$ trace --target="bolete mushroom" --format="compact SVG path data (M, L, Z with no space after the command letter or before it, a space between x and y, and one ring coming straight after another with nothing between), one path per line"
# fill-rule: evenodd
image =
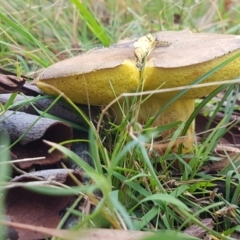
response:
M57 63L44 70L36 81L39 88L44 92L51 95L56 95L55 91L45 85L41 85L41 82L47 83L54 86L67 95L73 101L77 103L96 105L106 105L122 93L133 93L140 89L144 91L154 90L160 88L171 88L189 85L198 78L231 57L240 52L240 36L231 35L200 33L193 33L189 31L177 32L168 31L164 32L159 32L153 35L149 34L140 38L127 41L105 48L94 49L86 53ZM157 126L178 121L186 122L194 109L194 103L195 99L207 95L217 87L216 86L202 88L192 89L174 102L160 115L156 119L152 126ZM139 121L144 124L148 119L156 114L177 92L169 92L152 95L140 106ZM240 76L240 55L237 58L204 80L204 82L222 81L235 78ZM121 112L118 108L118 104L114 104L114 109L118 119L121 119ZM194 132L194 122L188 130L187 135L189 137L193 136ZM192 143L192 138L186 138L185 145L189 147ZM140 81L140 77L141 72L143 73L142 84Z

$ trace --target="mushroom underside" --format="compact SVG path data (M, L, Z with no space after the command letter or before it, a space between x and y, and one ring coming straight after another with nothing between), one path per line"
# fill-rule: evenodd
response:
M148 91L167 88L173 88L172 92L161 93L161 99L169 99L178 93L173 89L176 87L183 86L187 86L193 83L193 81L197 79L237 53L240 53L240 49L231 53L204 63L175 68L164 68L153 66L151 59L147 62L143 71L143 78L144 86L138 86L141 84L140 73L139 69L135 66L133 62L129 60L124 61L122 64L114 68L111 68L96 70L92 72L78 75L73 74L66 77L52 78L48 79L46 75L44 79L39 78L36 83L42 91L48 94L57 96L58 94L55 90L48 86L41 85L41 81L55 87L64 93L74 102L83 104L98 105L107 105L118 96L124 93L134 93L139 89L143 89L143 91ZM240 76L240 67L235 67L240 65L240 57L239 57L217 71L208 78L204 79L203 83L208 82L219 82L219 85L197 88L189 90L182 98L187 99L194 99L208 95L211 92L219 86L223 80L233 79Z

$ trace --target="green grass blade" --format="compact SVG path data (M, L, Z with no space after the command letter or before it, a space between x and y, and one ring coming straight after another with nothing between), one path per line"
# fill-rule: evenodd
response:
M110 38L108 35L108 33L104 27L100 23L93 15L84 4L77 0L71 0L71 1L77 8L82 19L82 20L86 22L86 24L90 30L99 40L104 46L109 46L111 42Z

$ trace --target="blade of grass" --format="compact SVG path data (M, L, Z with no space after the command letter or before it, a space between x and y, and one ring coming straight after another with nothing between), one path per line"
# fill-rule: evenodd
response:
M86 24L90 30L100 41L104 46L109 46L111 41L107 31L100 23L96 18L88 9L84 4L77 0L71 0L72 3L75 4L75 5L79 11L80 16L85 23L86 21Z
M25 40L30 42L34 44L40 48L45 54L45 55L52 64L52 59L56 59L55 55L44 45L39 41L27 30L23 24L22 24L16 19L12 16L11 17L7 16L8 12L0 6L0 19L1 19L10 27L15 31L19 33ZM10 28L9 29L10 31Z
M8 163L10 159L10 150L9 152L10 139L8 134L6 130L2 129L0 129L0 149L4 151L3 152L1 155L0 162L5 162L5 164L1 164L0 171L0 185L4 185L9 179L11 174L10 165ZM0 190L0 239L2 240L6 239L6 235L5 237L6 232L6 228L1 224L1 220L6 220L4 219L5 213L5 202L4 204L5 198L5 189L1 187Z

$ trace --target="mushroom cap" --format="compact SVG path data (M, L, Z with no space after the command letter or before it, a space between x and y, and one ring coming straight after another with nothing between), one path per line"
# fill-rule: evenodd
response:
M211 33L193 33L190 31L182 31L178 32L174 31L165 31L156 33L157 40L170 42L173 43L166 48L162 47L156 47L149 55L148 59L151 59L151 63L154 67L163 68L175 68L193 65L198 64L209 61L227 54L239 49L240 49L240 35L215 34Z
M162 88L171 88L189 85L198 78L231 57L240 52L240 36L234 35L215 34L205 33L193 33L189 31L184 31L180 32L160 32L156 34L158 41L169 41L173 43L167 48L157 47L149 54L144 73L145 84L144 85L144 90L151 90L159 88L163 84ZM203 81L203 83L208 82L222 81L235 78L240 76L240 57L239 57ZM186 99L193 99L205 96L218 87L213 85L212 87L208 87L193 89L190 90L182 97ZM176 91L172 93L162 93L160 98L168 98L176 94Z
M52 95L57 95L52 89L39 83L44 82L54 86L63 92L75 102L79 103L97 105L106 105L117 96L123 93L135 92L138 88L140 83L140 70L136 63L136 51L135 44L138 39L134 39L116 44L108 48L101 48L95 49L83 54L57 63L44 70L36 81L36 83L42 91ZM176 32L170 31L155 33L157 42L168 42L172 44L164 45L160 44L153 48L147 57L143 73L144 83L143 90L154 90L160 87L167 88L189 85L199 77L232 56L240 51L240 36L232 35L197 33L192 33L189 31ZM239 57L203 81L205 82L220 81L235 78L240 75L240 56ZM208 94L218 86L199 89L191 89L184 95L184 99L201 97ZM159 94L159 98L169 98L177 93L175 91L172 93L163 93Z
M47 68L42 72L36 81L37 86L44 92L50 95L56 95L56 92L52 89L46 86L42 86L39 82L44 82L56 87L67 95L73 102L85 104L98 105L106 105L119 95L126 92L136 92L139 82L140 71L135 66L135 58L134 51L129 49L128 45L124 45L120 44L109 48L99 48L91 50L88 52L78 56L58 62Z

